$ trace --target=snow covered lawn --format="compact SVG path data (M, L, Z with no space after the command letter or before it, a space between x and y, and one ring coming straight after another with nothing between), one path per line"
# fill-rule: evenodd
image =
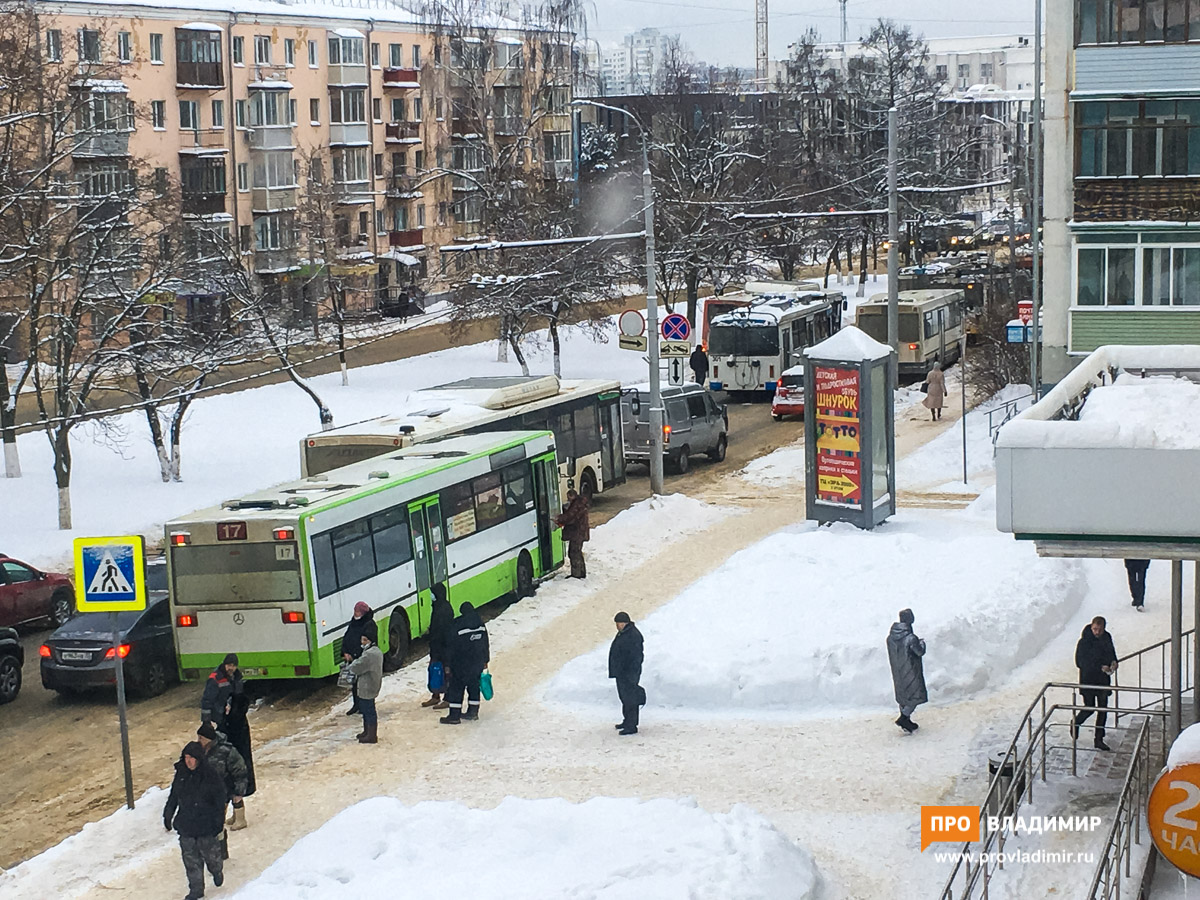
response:
M593 900L700 900L800 900L816 896L818 878L810 857L750 808L736 805L728 814L710 814L689 800L637 800L597 798L576 805L560 799L540 800L506 799L493 809L474 809L455 802L425 802L410 806L390 797L375 797L348 808L303 839L234 896L240 900L314 900L331 897L484 897L494 900L557 900L568 897Z
M641 623L647 646L643 681L651 706L690 715L799 714L826 714L892 707L892 689L884 639L899 610L910 606L916 614L915 631L927 640L926 675L934 703L950 703L996 687L1017 667L1033 659L1078 611L1087 586L1082 567L1070 560L1038 559L1032 547L995 532L987 507L952 513L903 513L872 533L844 525L822 528L800 526L782 531L744 550ZM606 644L568 663L545 689L546 701L611 712L612 688L605 678Z

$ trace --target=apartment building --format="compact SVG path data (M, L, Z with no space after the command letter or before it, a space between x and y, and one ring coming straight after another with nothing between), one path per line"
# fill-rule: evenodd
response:
M162 183L180 186L184 232L235 246L266 289L287 296L317 268L359 283L346 302L361 310L393 305L439 289L444 277L437 248L487 231L477 176L496 147L509 147L525 169L557 182L572 178L571 37L492 16L486 28L426 22L400 7L250 0L190 7L69 1L38 4L44 59L49 66L104 66L105 76L79 84L103 110L74 155L77 178L136 167ZM337 260L316 257L300 236L299 217L318 186L331 196ZM183 315L198 315L215 299L202 280L179 294Z
M1043 380L1055 383L1086 354L1103 344L1200 344L1200 77L1200 0L1160 0L1146 3L1129 0L1075 0L1046 6L1045 216L1043 345Z

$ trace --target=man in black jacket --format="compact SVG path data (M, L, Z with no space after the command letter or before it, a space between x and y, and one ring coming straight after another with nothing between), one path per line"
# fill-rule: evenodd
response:
M443 585L437 584L432 587L433 598L429 631L430 666L436 663L442 665L443 679L442 689L437 691L431 690L431 697L422 703L422 707L437 709L444 709L450 707L448 701L443 699L443 694L447 692L447 682L450 676L450 667L449 662L454 629L453 624L454 614Z
M643 661L643 637L626 612L618 612L614 619L617 631L610 648L609 661L609 677L616 679L619 698L622 704L623 721L615 726L621 735L637 734L639 721L639 707L646 702L645 691L639 684Z
M224 813L226 802L226 787L220 776L206 761L204 748L197 742L189 742L175 765L175 774L164 810L164 826L169 832L173 829L178 833L181 852L190 891L184 900L195 900L204 896L204 869L206 865L212 875L214 885L220 887L223 882L223 864L220 836L224 826Z
M236 653L228 653L219 666L208 676L202 696L201 705L201 721L211 723L216 730L225 732L225 720L232 696L236 693L241 693L243 689L243 679L238 667L238 658Z
M450 705L447 715L438 720L443 724L458 724L462 719L477 720L479 716L481 675L490 661L489 641L487 631L478 613L470 602L461 604L459 617L452 624L450 665L451 674L447 699ZM464 689L467 695L468 710L465 714L461 711Z
M1107 686L1111 684L1111 675L1117 670L1117 657L1111 636L1106 630L1106 619L1098 615L1084 628L1076 649L1075 661L1079 671L1079 683L1085 685L1098 685ZM1109 691L1082 689L1083 705L1097 707L1097 714L1094 745L1099 750L1107 751L1111 749L1104 741ZM1079 726L1092 715L1092 710L1082 710L1075 716L1070 728L1072 739L1077 738Z

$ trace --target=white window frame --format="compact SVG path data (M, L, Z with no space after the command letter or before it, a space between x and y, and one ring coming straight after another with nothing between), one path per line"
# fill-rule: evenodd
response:
M242 162L237 164L236 173L237 190L240 192L249 192L249 163Z
M272 43L270 35L254 35L254 61L256 66L268 66L272 65Z
M244 36L234 36L232 39L232 48L231 52L232 58L232 65L241 67L245 65L244 41Z
M201 130L199 107L198 103L193 100L178 100L179 110L179 127L181 131L197 131Z
M62 33L60 29L48 29L46 32L46 57L48 62L62 62Z
M311 98L309 107L310 111L310 125L320 125L320 98Z
M308 52L308 64L309 68L319 68L319 46L317 40L307 40Z
M370 47L370 53L371 67L375 69L381 68L381 59L380 44L377 42L371 42Z
M133 63L132 33L128 31L119 31L117 38L117 52L118 62L124 64Z
M1200 294L1194 303L1176 302L1176 268L1173 263L1174 251L1188 250L1200 253L1200 235L1193 241L1162 242L1144 240L1150 232L1139 232L1137 242L1081 242L1077 240L1072 242L1071 272L1071 310L1089 311L1094 310L1116 311L1129 310L1183 310L1200 311ZM1108 251L1121 249L1132 250L1134 254L1134 303L1122 305L1111 305L1107 302L1108 294ZM1145 293L1145 252L1151 250L1164 250L1172 252L1172 263L1168 266L1169 276L1168 295L1172 301L1168 304L1147 303ZM1102 295L1102 303L1082 305L1079 301L1081 251L1104 251ZM1200 283L1195 288L1200 291Z
M291 38L284 38L284 61L286 67L295 67L295 39Z
M223 129L225 125L224 106L224 99L213 99L211 102L211 128L215 130Z
M152 126L155 131L163 131L166 129L165 106L165 100L151 100L151 110Z

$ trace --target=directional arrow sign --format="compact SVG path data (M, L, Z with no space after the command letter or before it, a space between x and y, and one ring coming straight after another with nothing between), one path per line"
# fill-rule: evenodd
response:
M664 358L677 357L689 357L691 353L691 344L687 341L668 341L660 341L660 356Z
M685 365L683 359L678 357L674 357L669 360L668 371L668 376L669 384L673 386L682 386L684 383L684 375Z
M648 348L648 340L646 336L642 335L627 335L623 334L619 336L618 345L620 349L645 352Z
M820 492L829 493L837 493L844 497L850 495L858 490L858 484L852 480L844 476L820 476L818 488Z

